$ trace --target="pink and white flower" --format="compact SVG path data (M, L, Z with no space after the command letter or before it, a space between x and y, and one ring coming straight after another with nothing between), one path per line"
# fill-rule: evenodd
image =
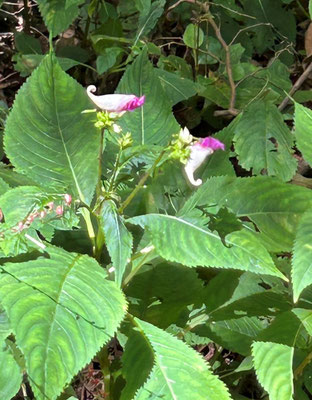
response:
M122 94L112 94L99 96L92 94L97 91L95 85L91 85L87 87L87 93L90 99L95 103L97 107L104 111L118 113L128 111L132 111L139 107L143 105L145 101L145 96L138 97L134 95Z
M200 179L194 180L194 172L199 168L209 155L213 154L214 151L220 149L225 151L225 145L220 141L212 137L208 137L201 139L190 146L190 156L184 168L186 174L191 184L195 186L198 186L202 184L202 180Z

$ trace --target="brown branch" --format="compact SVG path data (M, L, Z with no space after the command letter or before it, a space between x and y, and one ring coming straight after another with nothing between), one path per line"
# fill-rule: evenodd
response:
M289 92L289 96L292 96L301 86L308 77L309 75L312 71L312 62L310 62L309 66L308 66L294 84ZM279 106L278 109L281 111L286 107L290 99L288 96L287 96L282 102Z
M217 38L221 44L225 52L226 57L225 59L226 69L228 77L231 90L231 96L230 100L229 109L225 110L227 115L237 115L239 111L235 109L236 93L236 88L235 83L233 77L231 62L230 52L230 48L224 40L221 34L220 28L218 27L211 14L207 14L207 19L210 24L214 30ZM220 113L217 115L224 115L224 113L220 114Z
M167 13L178 6L179 5L184 2L186 2L194 4L196 3L196 0L178 0L178 1L167 9L166 13Z

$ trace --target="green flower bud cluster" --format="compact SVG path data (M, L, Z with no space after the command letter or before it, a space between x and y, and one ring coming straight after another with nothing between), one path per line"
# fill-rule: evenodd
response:
M122 149L124 150L125 149L132 146L133 142L133 140L130 132L128 132L124 135L122 135L122 137L118 139L118 142L121 148Z
M185 127L185 128L180 130L179 134L174 135L174 139L171 143L169 148L170 154L170 158L174 159L178 159L181 163L186 164L190 156L190 146L194 138L193 137L190 133L188 129Z

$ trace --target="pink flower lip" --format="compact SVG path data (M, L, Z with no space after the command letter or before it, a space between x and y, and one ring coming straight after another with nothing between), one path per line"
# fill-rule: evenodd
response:
M96 88L93 84L87 87L87 93L89 97L96 105L96 106L104 111L118 113L126 111L132 111L139 107L143 105L145 101L145 96L138 97L132 94L111 94L98 96L93 94L96 90Z
M212 150L216 150L220 149L224 151L225 150L225 146L224 143L223 143L217 139L214 138L210 136L207 137L202 139L200 139L198 143L201 147L206 148L211 148Z
M140 107L144 104L145 100L145 95L144 95L140 97L135 97L134 99L129 101L126 105L122 111L132 111L139 107Z

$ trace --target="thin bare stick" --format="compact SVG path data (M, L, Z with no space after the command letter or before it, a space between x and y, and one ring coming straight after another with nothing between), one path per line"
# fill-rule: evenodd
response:
M236 33L229 45L232 46L235 41L240 34L244 31L249 30L256 27L261 26L268 26L273 27L271 23L258 23L241 29Z
M168 13L170 11L175 8L180 4L184 2L186 2L190 3L195 4L196 0L178 0L177 2L168 8L166 12Z
M290 96L292 96L301 86L308 77L309 75L312 71L312 62L311 62L294 84L288 94ZM290 99L287 95L278 108L281 111L286 107Z
M236 88L235 83L233 78L230 53L230 48L224 40L221 34L220 28L217 25L212 16L212 15L208 14L207 19L210 24L214 30L217 38L221 44L224 49L226 56L225 62L226 64L226 69L228 77L231 90L231 97L229 107L227 114L233 115L237 115L238 111L235 109L236 93Z

